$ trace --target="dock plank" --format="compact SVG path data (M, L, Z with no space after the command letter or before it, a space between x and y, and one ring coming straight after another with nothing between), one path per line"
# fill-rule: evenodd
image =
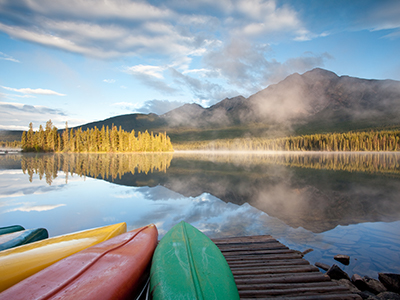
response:
M358 295L350 292L348 288L340 285L330 279L330 277L320 272L318 268L309 264L309 262L303 258L303 254L298 251L290 249L269 235L263 236L256 236L215 239L213 241L219 248L230 266L236 282L241 300L252 299L268 299L291 300L306 299L304 300L325 299L363 299Z

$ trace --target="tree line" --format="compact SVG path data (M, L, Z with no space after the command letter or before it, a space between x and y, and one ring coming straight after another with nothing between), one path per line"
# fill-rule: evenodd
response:
M227 150L250 151L254 150L263 151L400 151L400 130L382 131L358 132L336 133L318 134L286 137L270 139L264 138L228 139L222 140L188 142L174 145L175 150Z
M22 133L21 142L23 151L30 152L73 152L77 153L88 152L160 152L173 151L172 143L166 133L161 133L155 134L147 131L137 133L133 130L129 132L124 131L120 125L118 129L114 124L111 128L107 126L100 129L96 127L83 131L82 128L74 129L68 129L68 125L66 122L66 127L60 134L57 128L52 124L50 119L46 124L44 129L41 124L38 130L34 132L32 123L29 124L29 130Z

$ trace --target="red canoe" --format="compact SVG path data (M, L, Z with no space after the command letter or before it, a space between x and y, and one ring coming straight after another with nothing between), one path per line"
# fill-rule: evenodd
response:
M81 251L54 264L0 293L0 299L101 299L125 299L136 295L142 286L143 282L147 278L147 274L153 253L157 244L158 232L155 225L152 224L141 228L133 230Z

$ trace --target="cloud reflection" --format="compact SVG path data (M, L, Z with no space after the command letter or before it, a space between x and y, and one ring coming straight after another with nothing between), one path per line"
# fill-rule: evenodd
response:
M47 211L52 210L59 207L66 206L66 204L59 204L55 205L49 205L31 206L24 206L7 210L6 210L2 213L5 213L17 211L28 212L35 211L39 212L43 211Z

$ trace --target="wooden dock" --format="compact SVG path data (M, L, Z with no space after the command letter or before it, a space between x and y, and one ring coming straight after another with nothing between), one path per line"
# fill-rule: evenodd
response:
M329 278L329 276L323 274L317 267L310 265L308 261L304 259L302 253L298 251L292 250L268 235L260 236L240 237L221 239L213 239L213 241L219 248L225 257L232 270L239 292L241 299L286 299L290 300L305 299L311 300L318 299L362 299L359 295L351 293L348 288L340 285Z

